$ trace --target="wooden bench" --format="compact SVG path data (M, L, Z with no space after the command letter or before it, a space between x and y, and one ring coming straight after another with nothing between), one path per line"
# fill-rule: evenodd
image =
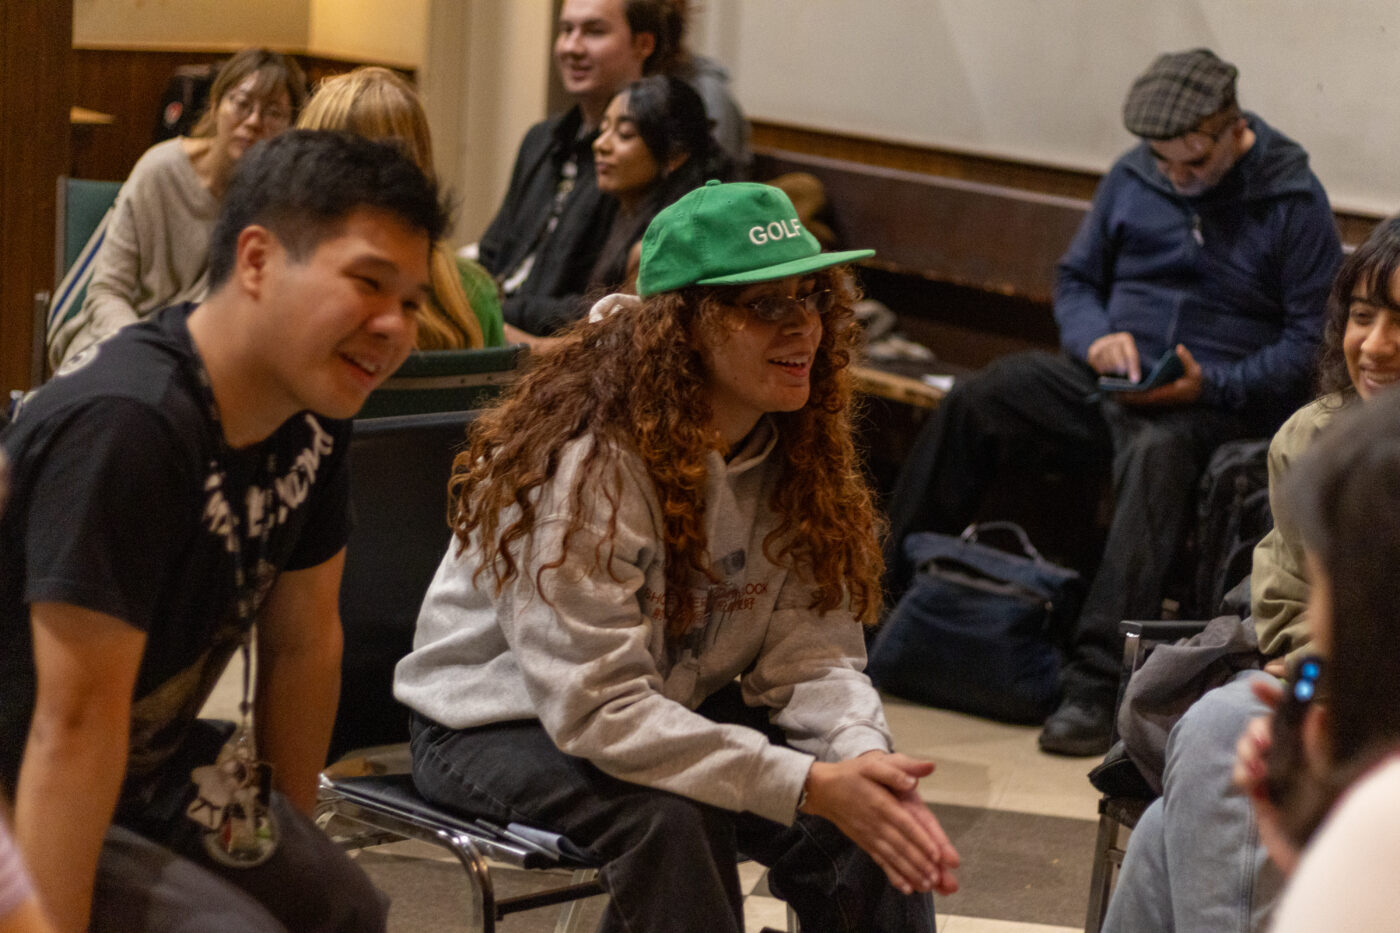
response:
M756 177L769 178L789 172L806 172L818 178L826 189L829 221L844 244L875 249L878 255L862 264L866 291L888 304L899 317L901 329L935 349L942 363L963 369L976 368L1000 355L1034 347L1055 347L1056 333L1050 309L1056 264L1089 207L1088 200L760 146L757 152ZM926 410L936 407L945 392L900 369L867 363L853 369L861 392Z
M1003 295L1019 297L1047 306L1051 302L1056 264L1091 204L1086 200L775 149L758 149L755 177L769 178L789 172L808 172L823 182L834 228L845 244L877 250L870 266Z

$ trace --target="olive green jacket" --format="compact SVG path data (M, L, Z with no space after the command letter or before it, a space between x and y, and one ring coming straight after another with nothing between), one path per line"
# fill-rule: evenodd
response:
M1309 645L1312 636L1307 625L1306 605L1309 589L1306 577L1303 546L1297 526L1281 507L1278 494L1280 484L1297 458L1307 450L1321 431L1333 420L1337 413L1355 403L1354 398L1332 394L1313 401L1293 414L1278 431L1271 442L1268 455L1269 497L1275 526L1254 549L1251 584L1251 611L1261 652L1267 657L1288 655L1291 662Z

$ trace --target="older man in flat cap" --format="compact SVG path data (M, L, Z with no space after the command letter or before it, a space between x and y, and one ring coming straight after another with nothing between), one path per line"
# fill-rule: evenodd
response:
M1160 56L1133 85L1124 104L1124 125L1141 140L1111 167L1058 269L1053 308L1060 330L1061 354L1031 353L1003 358L954 388L920 434L894 493L889 561L890 596L897 596L912 572L899 550L904 534L923 529L955 533L970 521L1000 468L1110 471L1115 505L1102 560L1076 625L1062 680L1062 700L1039 736L1043 751L1072 755L1101 754L1108 748L1121 644L1119 620L1159 617L1167 571L1186 529L1195 485L1215 446L1233 438L1268 435L1305 400L1329 285L1340 259L1340 246L1326 196L1300 146L1239 106L1235 93L1236 69L1204 48ZM1156 388L1142 387L1154 364L1175 352L1181 368ZM1103 376L1122 377L1117 391L1099 384Z

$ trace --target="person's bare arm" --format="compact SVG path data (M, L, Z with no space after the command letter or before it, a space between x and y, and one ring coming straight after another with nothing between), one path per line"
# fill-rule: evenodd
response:
M30 608L37 678L36 705L19 774L16 796L15 834L42 903L59 930L77 933L87 928L99 853L117 801L127 762L132 693L146 642L145 634L115 617L61 603L36 603Z
M54 929L35 897L30 897L24 901L9 914L0 918L0 933L54 933Z
M522 343L528 345L533 353L544 352L560 342L559 338L538 336L525 331L509 323L504 323L504 332L507 343L514 344Z
M809 772L802 811L829 819L877 862L897 888L906 893L931 890L947 895L959 889L956 874L961 859L938 822L916 793L918 779L932 773L934 764L896 753L872 752L837 763L814 762Z
M338 701L342 639L338 602L344 550L316 567L281 573L259 615L257 641L258 673L255 712L259 756L273 765L274 786L301 810L309 815L315 806L317 776L324 764Z

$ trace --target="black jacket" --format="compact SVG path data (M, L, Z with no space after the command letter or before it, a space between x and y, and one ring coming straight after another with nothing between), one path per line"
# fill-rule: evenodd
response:
M505 321L533 334L548 335L581 316L587 308L580 296L587 290L590 274L609 231L616 208L615 201L597 190L591 146L596 132L579 137L582 115L576 106L565 113L536 124L527 133L519 149L505 201L479 243L479 260L499 281L509 277L532 251L547 224L561 167L573 152L577 155L578 173L553 232L539 244L531 274L515 293L503 299Z

